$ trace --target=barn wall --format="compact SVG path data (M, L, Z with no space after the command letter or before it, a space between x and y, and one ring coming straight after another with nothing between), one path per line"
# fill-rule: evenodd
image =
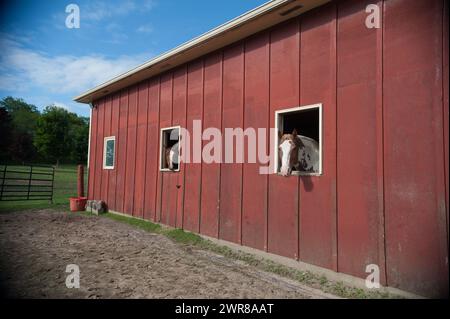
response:
M205 58L204 73L205 73L204 94L203 124L205 128L214 127L221 130L222 126L222 82L223 74L222 53L218 52ZM218 237L219 227L219 212L220 204L219 200L220 188L220 163L202 163L202 178L201 182L202 188L202 199L200 205L201 216L200 227L200 232L205 235L213 237ZM207 144L208 140L203 142L203 146Z
M266 32L248 39L245 44L245 69L244 112L244 129L251 128L261 128L270 126L269 120L270 74L270 34ZM244 163L243 167L242 212L242 244L248 246L262 250L267 250L267 235L268 175L262 175L258 173L259 164L255 163ZM267 132L266 136L267 142L269 139L269 135Z
M367 30L365 7L374 1L347 1L333 2L185 65L96 101L92 116L89 186L89 198L104 199L113 210L252 247L363 278L368 264L378 264L382 283L421 294L437 296L448 295L448 78L448 3L441 0L397 0L376 2L382 9L382 28ZM182 164L178 173L159 172L160 128L178 125L185 127L192 133L193 120L202 120L203 128L215 127L223 132L226 127L273 127L275 110L314 103L323 103L323 176L286 178L276 175L259 175L259 164L207 164ZM111 135L116 136L116 169L109 171L102 170L103 138Z
M337 119L336 102L337 94L336 83L337 69L336 65L337 51L337 12L335 4L331 4L313 12L301 19L301 28L300 41L301 45L300 60L300 105L307 105L319 102L323 103L323 143L327 153L323 160L324 175L320 177L302 177L299 184L300 212L300 238L300 260L337 271L337 163L336 159L337 153L336 145L337 141L336 131Z
M378 89L382 82L379 76L382 65L377 58L383 53L378 38L383 29L368 29L364 22L366 17L365 8L372 1L343 1L338 8L337 37L337 155L338 229L338 270L347 273L360 277L365 277L365 269L362 265L376 264L383 267L384 261L379 254L378 245L383 243L378 241L379 233L384 230L379 228L379 212L382 208L382 199L383 193L378 184L383 182L377 178L383 174L378 164L382 159L382 150L376 146L383 143L381 134L378 134L378 127L382 125L381 119L377 117L377 111L381 109Z
M159 216L158 221L173 227L175 226L176 207L173 207L173 203L178 202L173 197L176 193L176 189L173 184L173 177L177 177L173 174L168 174L160 173L160 182L158 190L158 200L157 198ZM160 129L173 126L172 120L173 114L172 110L173 102L172 104L173 92L173 74L166 74L161 78L160 97Z
M226 128L243 127L243 103L244 81L244 47L242 42L236 45L224 50L223 57L223 67L222 126L222 134L224 134ZM242 199L242 164L232 164L222 163L221 169L219 221L219 238L237 243L241 243L241 219L242 209L241 205Z
M299 36L300 26L299 20L295 19L276 28L271 32L270 45L270 108L269 117L272 127L275 122L275 111L281 109L294 107L299 104L299 56L300 40ZM299 178L286 178L279 175L269 175L268 192L268 251L277 254L298 259L299 211Z
M446 217L445 177L443 147L444 143L442 102L443 98L442 55L442 23L443 1L411 1L407 6L395 1L386 3L384 58L385 62L384 83L385 166L386 204L385 208L386 220L386 248L388 279L389 284L411 290L421 290L431 293L439 289L441 294L448 293L448 256ZM413 25L407 21L414 21Z
M183 199L184 201L183 228L192 231L199 232L200 226L200 221L201 183L201 174L202 166L200 163L184 164L185 175L183 189L184 187L184 194ZM204 62L200 59L199 61L195 61L188 65L187 76L187 98L186 129L193 134L193 120L201 120L203 116L203 110L204 66ZM192 150L193 146L191 142L191 148L190 152L192 157L194 155Z

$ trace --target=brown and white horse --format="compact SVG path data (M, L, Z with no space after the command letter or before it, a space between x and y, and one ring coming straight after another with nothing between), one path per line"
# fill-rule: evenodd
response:
M179 151L179 143L177 143L170 147L166 147L165 152L166 167L171 170L175 170L178 169Z
M286 134L282 135L279 132L280 138L278 154L281 165L280 172L282 176L290 176L294 167L298 171L317 173L319 172L319 146L318 142L311 138L304 136L298 134L295 128L291 134Z

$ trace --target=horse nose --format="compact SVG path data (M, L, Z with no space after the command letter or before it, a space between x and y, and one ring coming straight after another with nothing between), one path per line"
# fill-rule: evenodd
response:
M287 177L289 174L289 169L284 167L282 167L280 171L281 175Z

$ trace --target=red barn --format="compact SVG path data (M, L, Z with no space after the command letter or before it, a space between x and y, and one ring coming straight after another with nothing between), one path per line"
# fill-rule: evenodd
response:
M449 3L444 0L372 0L366 1L276 0L263 5L77 97L75 101L92 104L89 161L89 198L105 201L110 210L161 223L258 249L357 277L366 278L366 265L373 264L380 266L381 284L428 296L448 296L448 180L448 120L449 106L448 49ZM320 170L312 174L296 174L287 178L278 174L259 174L260 164L247 161L240 163L212 162L181 163L174 169L167 169L165 151L169 144L168 133L183 128L192 133L194 120L201 120L202 129L213 127L223 133L226 128L285 128L300 126L318 141L320 148Z

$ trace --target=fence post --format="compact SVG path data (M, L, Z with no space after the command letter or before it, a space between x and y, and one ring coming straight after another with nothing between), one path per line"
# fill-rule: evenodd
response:
M54 188L54 183L55 167L53 166L51 166L52 170L52 177L51 186L52 184L51 189L51 196L50 200L51 204L53 204L53 200Z
M33 171L33 167L31 164L30 169L30 171L28 184L27 199L28 201L30 198L31 184Z
M5 164L3 172L2 182L1 186L0 197L0 201L1 201L3 197L3 193L5 181L6 176L7 164Z
M78 197L84 197L84 166L82 165L78 165L78 174L77 179L78 193Z

